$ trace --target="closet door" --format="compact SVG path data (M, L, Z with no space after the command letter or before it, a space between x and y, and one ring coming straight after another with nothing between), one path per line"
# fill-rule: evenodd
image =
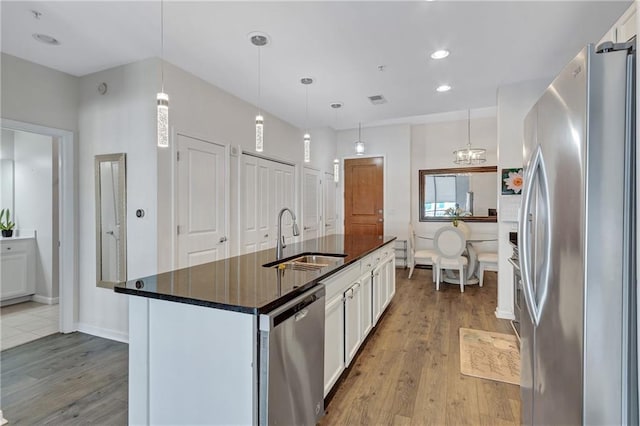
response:
M302 235L304 240L315 238L322 236L322 225L321 206L322 200L321 173L317 170L304 167L303 174L303 231Z
M335 234L336 230L336 184L334 181L334 174L325 172L324 177L323 188L324 200L323 198L324 212L324 235L330 235Z
M295 211L295 202L294 166L249 155L243 153L241 162L240 195L241 240L241 253L248 253L275 247L277 238L277 215L281 208L288 207ZM292 229L292 222L289 215L285 214L283 221L283 234L287 243L293 242Z
M178 266L181 268L218 260L226 257L227 244L226 229L226 179L225 147L214 143L178 134L178 195Z

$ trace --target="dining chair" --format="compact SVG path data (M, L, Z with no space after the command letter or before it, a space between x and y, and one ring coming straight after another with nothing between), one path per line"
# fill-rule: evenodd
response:
M414 269L417 264L422 265L432 265L432 277L434 284L436 281L435 272L435 268L433 268L433 257L437 255L436 249L428 249L424 248L420 249L416 249L416 238L429 239L425 237L417 237L411 223L409 225L409 263L410 267L408 279L411 279Z
M434 236L434 243L437 254L433 260L436 271L436 290L439 291L440 283L442 280L442 270L457 270L459 274L460 289L463 293L466 282L466 268L468 263L468 259L462 255L466 247L466 238L464 233L456 227L447 225L437 230Z
M484 271L491 271L498 272L498 254L494 252L481 252L477 254L478 268L478 272L479 286L482 287L483 283Z

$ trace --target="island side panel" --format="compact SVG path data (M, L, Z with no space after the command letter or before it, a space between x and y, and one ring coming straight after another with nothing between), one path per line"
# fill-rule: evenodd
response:
M148 313L148 424L253 424L255 415L254 386L254 374L257 325L254 315L153 299L148 299L149 306ZM137 398L130 395L130 404Z
M149 323L148 319L149 307L149 299L140 297L129 297L129 387L128 391L129 395L129 406L128 415L129 425L149 425L149 419L148 400L149 395L148 382L149 374L148 365L148 337Z

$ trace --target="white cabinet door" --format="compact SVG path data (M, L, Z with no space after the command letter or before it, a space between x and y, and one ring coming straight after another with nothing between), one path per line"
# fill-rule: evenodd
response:
M356 282L344 293L345 299L345 363L347 367L355 355L362 342L362 286L360 282Z
M23 240L3 240L0 245L1 249L0 258L0 300L4 300L35 294L35 240L31 239Z
M321 224L322 220L321 206L322 196L320 173L317 169L304 168L303 173L303 233L302 235L304 240L315 238L322 236Z
M227 203L225 147L217 144L178 134L178 160L177 164L178 174L178 223L179 229L177 241L178 245L178 267L183 268L221 259L227 256L226 218L226 207Z
M324 173L323 190L324 195L323 199L324 209L324 235L330 235L335 234L336 230L336 184L334 181L334 175L331 173Z
M361 329L362 341L366 337L372 328L373 324L372 319L372 299L373 295L372 290L372 276L371 272L366 272L359 280L362 289L361 293Z
M372 277L372 312L373 324L376 325L382 313L384 301L384 297L383 286L385 274L382 265L373 270Z
M325 310L325 338L324 361L324 396L326 396L345 369L344 346L345 342L344 323L344 303L343 294L341 293L334 296L331 300L326 303Z
M381 288L382 292L381 299L383 303L382 310L383 310L387 307L395 293L395 260L392 256L383 262L380 268L382 280Z

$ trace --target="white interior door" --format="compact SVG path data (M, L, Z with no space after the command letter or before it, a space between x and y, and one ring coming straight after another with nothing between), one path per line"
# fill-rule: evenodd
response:
M295 171L294 166L276 162L268 162L272 164L273 186L273 205L271 209L273 218L272 225L273 244L274 246L277 238L277 215L280 210L285 207L295 210L295 197L294 199L295 189L294 181ZM283 217L282 228L286 244L292 243L294 239L292 229L292 220L289 214L285 213Z
M282 207L294 208L295 194L294 180L295 172L294 166L243 154L242 158L241 179L241 223L242 253L247 253L275 247L277 236L277 214ZM283 219L283 233L287 242L292 242L291 219L287 214Z
M320 171L308 168L304 168L303 175L303 240L316 238L322 235L322 212L321 207L322 199L321 176Z
M323 189L324 198L323 202L324 208L324 235L331 235L336 233L336 184L334 181L334 174L325 172L324 176Z
M178 209L178 266L182 268L213 261L226 257L227 251L226 224L226 188L225 179L226 173L225 148L220 145L178 134L178 189L177 193Z

